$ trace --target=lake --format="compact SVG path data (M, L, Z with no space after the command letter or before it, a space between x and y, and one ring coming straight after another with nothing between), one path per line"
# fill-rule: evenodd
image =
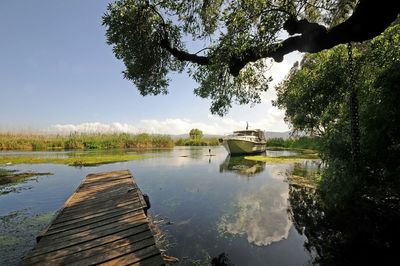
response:
M222 147L212 147L211 153L216 156L209 156L209 147L178 147L168 150L156 150L140 152L146 159L88 167L78 167L50 164L17 165L1 166L7 169L15 169L23 171L50 172L54 175L36 177L19 184L0 187L0 265L15 265L26 251L35 245L35 237L47 224L54 214L77 187L82 179L89 173L127 169L133 174L141 190L150 196L151 206L149 213L154 222L165 235L161 244L168 250L167 254L179 258L181 265L201 265L208 264L211 258L223 253L235 265L302 265L311 263L315 255L304 247L306 237L293 226L289 212L289 186L286 180L294 165L289 164L268 164L261 162L246 160L242 157L230 157ZM267 155L272 156L293 155L291 151L267 151ZM50 152L35 152L35 156L49 156ZM3 152L1 156L19 153ZM56 156L65 156L64 152L58 152Z

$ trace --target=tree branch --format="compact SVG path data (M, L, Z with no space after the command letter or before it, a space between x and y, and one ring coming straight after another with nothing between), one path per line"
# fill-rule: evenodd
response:
M160 13L155 6L151 5L147 2L147 6L151 8L153 12L155 12L160 18L162 22L161 24L163 29L163 34L161 38L160 46L169 52L177 59L180 61L185 61L195 63L201 65L205 65L209 64L209 58L204 56L199 56L197 55L198 51L196 54L192 54L182 50L172 47L171 43L169 39L165 21L163 17Z
M237 76L239 72L247 63L256 61L260 59L269 57L278 62L283 61L283 56L296 50L302 52L316 53L333 47L337 45L352 42L361 42L375 37L384 31L397 17L400 11L400 4L398 1L382 0L378 3L372 0L360 0L353 13L346 21L328 30L323 26L316 23L311 23L306 20L297 20L293 18L288 19L284 25L284 29L291 35L296 34L302 35L290 37L279 44L272 45L262 50L257 47L250 48L239 55L231 57L229 68L232 75Z
M242 54L232 56L229 61L229 71L233 76L237 76L242 68L248 63L256 61L263 58L272 58L277 62L281 62L286 54L296 51L314 53L331 48L337 45L352 42L360 42L374 38L384 31L397 17L400 12L400 3L396 0L380 0L379 3L375 0L359 0L358 4L354 10L353 14L344 22L330 29L316 23L311 23L306 20L298 20L292 17L286 21L283 28L291 35L300 34L300 35L290 37L280 43L262 47L255 46L240 53ZM161 41L160 46L168 51L177 59L181 61L186 61L202 65L206 65L210 64L210 58L206 56L200 56L172 47L167 37Z
M168 39L162 39L160 43L160 46L170 52L174 57L180 61L185 61L195 63L201 65L208 65L209 63L209 58L205 56L201 56L194 54L189 53L173 47L172 46Z

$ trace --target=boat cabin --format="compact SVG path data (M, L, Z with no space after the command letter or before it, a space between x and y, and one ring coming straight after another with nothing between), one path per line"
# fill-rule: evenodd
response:
M265 140L265 137L263 131L259 130L241 130L239 131L234 131L233 134L235 136L253 136L257 137L262 140Z

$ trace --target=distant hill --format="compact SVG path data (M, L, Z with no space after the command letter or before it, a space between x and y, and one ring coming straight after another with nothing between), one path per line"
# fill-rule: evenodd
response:
M282 132L277 132L265 131L265 135L267 139L272 138L277 138L288 139L290 136L290 131Z

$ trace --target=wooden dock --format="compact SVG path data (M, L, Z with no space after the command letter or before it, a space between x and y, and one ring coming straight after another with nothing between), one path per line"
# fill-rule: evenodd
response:
M77 190L73 193L47 228L37 239L38 243L21 261L21 265L155 265L165 265L159 250L156 246L154 238L149 226L149 221L146 215L148 206L143 195L128 170L103 173L90 174L83 180Z

